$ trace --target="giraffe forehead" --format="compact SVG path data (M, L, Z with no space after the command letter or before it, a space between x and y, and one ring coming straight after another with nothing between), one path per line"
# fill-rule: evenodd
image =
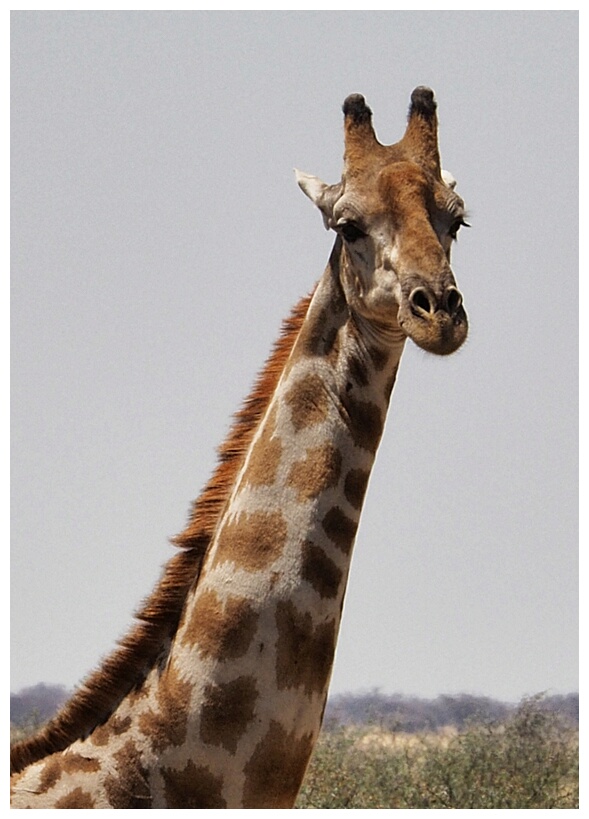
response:
M352 179L350 183L345 185L342 195L335 205L333 213L335 222L347 219L359 219L368 227L376 220L409 206L423 208L427 199L433 197L439 186L435 179L416 163L409 161L402 161L384 165L374 177L373 185L366 186L365 180Z
M379 174L376 188L378 195L385 207L391 207L398 203L404 203L423 204L427 195L435 189L435 181L431 175L426 173L421 167L411 162L402 162L387 166Z
M349 220L355 221L368 229L377 225L379 221L390 216L398 216L404 213L409 217L433 209L446 212L457 217L465 213L464 201L454 190L456 182L452 176L444 172L446 178L439 178L421 165L402 156L393 162L381 163L373 169L371 185L366 183L366 176L353 176L343 183L340 195L333 207L333 223Z

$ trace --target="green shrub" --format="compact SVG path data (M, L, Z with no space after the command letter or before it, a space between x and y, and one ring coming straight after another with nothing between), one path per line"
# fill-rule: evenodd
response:
M323 732L313 757L297 803L297 808L452 808L456 809L577 808L579 803L578 782L578 734L555 714L541 709L539 699L535 698L522 703L512 717L500 723L474 724L460 733L400 735L391 735L388 745L383 740L383 734L370 729L340 728Z

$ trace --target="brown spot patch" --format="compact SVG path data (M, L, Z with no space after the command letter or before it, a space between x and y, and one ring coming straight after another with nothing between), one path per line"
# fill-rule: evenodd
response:
M222 809L227 807L226 801L221 796L223 783L222 778L216 776L205 766L195 764L191 759L182 770L178 770L163 767L161 772L165 785L166 808L197 808Z
M80 755L81 754L68 752L61 757L63 771L68 774L81 772L84 773L92 773L97 771L100 769L100 765L97 759Z
M337 332L337 328L328 326L332 320L331 312L326 308L320 311L318 315L311 320L307 317L308 320L303 324L299 337L299 341L303 354L313 356L324 355L332 348Z
M387 351L375 347L371 347L367 350L374 366L377 371L381 371L385 368L387 364L389 359L389 355Z
M382 414L378 406L370 402L358 401L350 397L346 397L345 404L349 415L351 431L356 445L376 454L376 452L382 431L383 425Z
M362 505L368 482L370 475L368 471L360 469L353 469L346 475L344 486L344 493L346 498L353 507L359 510Z
M227 683L218 685L211 684L206 687L204 693L204 703L201 710L201 720L200 735L202 740L207 744L218 745L222 746L232 754L236 752L238 743L245 732L248 725L254 717L255 703L258 698L258 693L254 678L246 676L242 676Z
M312 309L307 311L305 321L302 325L297 343L297 352L301 351L303 355L318 356L328 355L337 342L338 330L347 317L347 305L339 281L337 271L332 268L334 276L332 281L335 285L323 306L313 305Z
M330 509L325 516L322 522L323 529L334 544L346 554L350 553L354 540L357 529L358 523L347 516L338 505Z
M41 773L38 792L45 793L53 787L63 774L70 774L79 772L86 773L92 773L98 771L100 766L96 759L89 757L83 756L77 753L55 754L48 758L44 765Z
M367 368L365 362L360 358L354 355L350 355L348 362L349 374L351 378L356 385L361 387L367 385L369 380Z
M78 787L66 795L56 800L56 801L53 807L57 809L90 809L94 808L94 802L91 794L85 791L80 787Z
M326 330L323 339L323 348L320 352L331 357L339 355L339 328L335 326Z
M315 373L310 373L297 380L286 393L285 400L291 411L291 420L296 432L322 422L326 419L329 409L328 397L321 378Z
M100 769L100 765L96 759L75 753L60 754L51 755L45 763L39 779L39 793L44 793L52 788L60 778L62 774L83 773L94 773Z
M301 785L314 744L313 734L305 734L298 739L294 733L288 733L277 721L271 721L268 732L259 743L244 769L245 779L243 794L243 808L292 808Z
M63 773L63 767L61 763L61 754L54 754L45 761L41 772L38 790L39 793L44 793L53 787Z
M342 578L342 572L330 558L325 554L324 550L308 541L303 545L301 575L319 593L322 598L335 598L339 590Z
M218 659L234 659L242 656L247 652L256 630L259 615L245 599L234 597L227 598L225 606L213 590L203 590L196 598L193 608L193 612L185 633L185 642L198 645L200 653Z
M216 563L233 562L239 567L251 572L265 569L279 557L285 545L287 534L287 524L280 512L268 512L258 511L250 514L245 512L239 514L224 525L219 535L217 551L215 558Z
M117 772L107 775L104 784L105 790L110 807L114 809L128 809L151 808L152 797L148 781L148 771L142 763L140 754L132 740L128 740L120 750L113 754L114 764L111 769Z
M266 422L258 440L255 444L250 455L245 477L245 481L252 486L270 485L274 484L282 450L282 445L278 437L273 437L275 429L275 419L276 409L274 408Z
M323 691L326 687L332 665L336 638L336 625L334 621L318 624L315 628L310 613L301 613L291 602L279 602L276 609L276 622L278 633L276 648L277 655L276 668L277 686L280 690L302 686L307 694Z
M151 709L142 714L139 719L139 726L141 730L150 740L154 751L158 753L171 746L178 746L183 744L186 738L188 714L187 705L190 701L192 687L190 683L182 680L177 670L176 665L172 662L161 675L157 692L157 702L160 710L156 713Z
M118 736L127 731L131 725L131 720L130 716L122 718L114 713L109 719L107 723L95 729L90 738L93 745L100 746L104 746L109 742L112 736Z
M340 452L332 445L328 443L321 446L308 449L305 458L295 463L291 469L289 476L289 483L298 493L299 500L303 501L314 499L327 489L337 485L341 472L342 457Z

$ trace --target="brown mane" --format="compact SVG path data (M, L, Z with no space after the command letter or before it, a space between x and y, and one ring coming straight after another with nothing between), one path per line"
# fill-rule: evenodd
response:
M11 773L15 773L50 754L63 750L76 740L87 736L110 716L125 696L142 684L148 673L167 650L176 631L188 591L198 580L201 567L215 531L217 522L257 426L268 405L304 320L312 295L299 302L283 325L280 337L240 411L235 415L233 424L225 441L218 449L219 460L214 473L193 505L187 528L172 541L182 549L170 559L164 568L161 579L135 615L137 621L113 651L94 672L89 675L59 712L35 735L15 744L11 749Z

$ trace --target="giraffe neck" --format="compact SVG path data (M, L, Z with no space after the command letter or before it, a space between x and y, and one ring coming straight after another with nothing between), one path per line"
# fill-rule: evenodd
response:
M195 587L186 598L183 616L163 667L154 668L138 691L125 699L107 722L84 741L75 742L68 751L31 766L24 774L49 781L46 765L60 767L53 788L46 787L37 807L56 805L68 787L93 800L95 807L292 807L322 722L353 545L366 487L384 425L389 398L403 348L401 332L385 341L349 310L342 287L342 248L338 240L274 393L254 435L222 515ZM65 760L73 772L64 772Z
M262 793L268 807L288 807L294 801L320 727L333 660L354 539L367 483L383 428L388 402L403 345L401 340L392 350L366 343L343 298L336 265L332 262L315 294L297 342L266 413L259 426L220 523L199 583L190 599L171 656L176 676L192 684L192 696L202 706L195 718L203 756L205 744L217 748L219 767L211 770L218 778L220 795L229 805L259 806ZM281 770L276 782L267 785L267 770ZM292 771L292 782L283 772ZM234 775L226 776L233 764Z

